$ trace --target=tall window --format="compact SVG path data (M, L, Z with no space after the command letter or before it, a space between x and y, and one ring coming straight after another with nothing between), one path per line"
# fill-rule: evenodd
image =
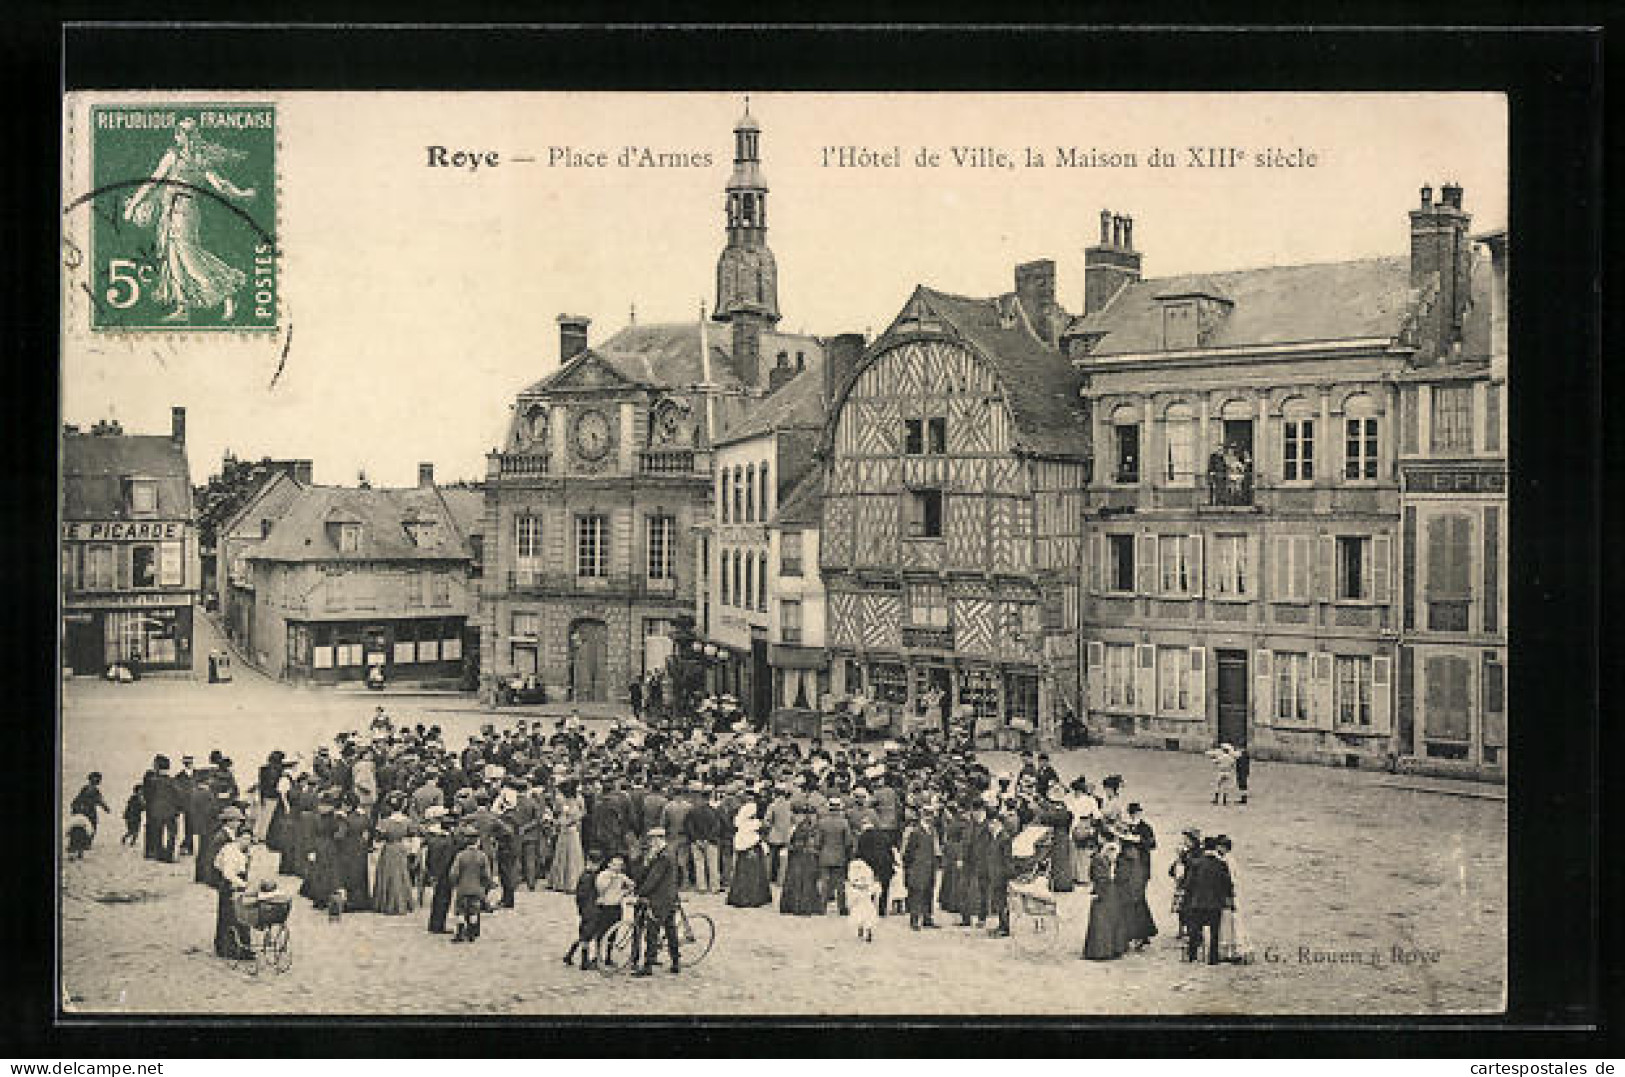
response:
M340 525L339 544L340 553L358 553L360 547L362 528L359 523L345 523Z
M803 556L803 532L799 530L785 530L780 535L780 576L803 576L802 560Z
M85 574L84 585L87 590L111 590L116 588L116 579L113 547L106 545L94 545L86 548Z
M576 517L576 576L584 578L602 578L608 576L607 520L604 516L595 514Z
M1211 569L1208 585L1212 594L1222 597L1246 597L1251 593L1249 540L1247 535L1214 535L1211 541Z
M1159 710L1163 712L1186 713L1191 709L1190 650L1184 647L1159 647L1157 655L1157 671L1159 698Z
M538 562L542 557L542 521L539 516L523 515L515 518L515 545L517 559L522 562Z
M451 603L451 597L450 576L444 572L436 572L431 576L432 602L435 607L448 607Z
M1114 534L1106 536L1107 556L1105 587L1107 591L1118 593L1132 593L1135 589L1135 536L1131 534Z
M1134 646L1130 644L1105 644L1105 679L1102 689L1102 697L1106 706L1119 708L1132 707L1136 702L1134 682Z
M1309 655L1305 653L1285 652L1278 651L1274 653L1275 675L1274 710L1277 719L1298 722L1309 722L1311 715L1311 689Z
M1157 544L1160 567L1161 593L1177 595L1190 593L1192 580L1191 559L1194 551L1190 535L1160 535Z
M1308 403L1298 398L1286 405L1283 411L1283 446L1282 455L1283 467L1282 476L1284 481L1306 481L1314 479L1314 421Z
M134 588L149 588L157 585L157 547L150 545L140 544L130 548L131 566L131 583Z
M1308 601L1311 596L1311 586L1313 539L1309 536L1282 535L1275 538L1274 553L1274 584L1272 598L1278 602L1295 602Z
M1005 675L1006 702L1006 718L1011 721L1020 720L1035 724L1038 716L1038 680L1036 675L1012 672Z
M650 516L647 521L647 579L661 581L674 579L675 551L674 547L675 533L675 518L668 515Z
M737 607L743 605L742 590L741 568L742 560L740 551L736 549L732 552L731 561L732 588L733 594L733 604Z
M1432 394L1432 451L1436 453L1470 453L1472 449L1472 386L1468 384L1434 386Z
M1372 722L1372 659L1366 656L1340 656L1335 659L1334 705L1338 723L1342 725L1369 726Z
M768 607L768 559L765 551L756 555L755 561L757 573L757 610L764 613Z
M1377 479L1378 459L1378 419L1374 417L1345 419L1345 459L1344 478L1350 480Z
M1364 536L1339 536L1336 541L1336 598L1340 600L1365 600L1370 598L1366 581L1367 566L1371 555L1371 539Z
M781 640L786 643L797 644L802 641L802 603L798 600L786 600L779 602Z
M904 451L906 455L919 455L924 453L924 425L922 419L904 419Z
M1427 576L1425 593L1428 613L1428 628L1433 631L1465 631L1468 626L1468 612L1471 600L1471 570L1472 566L1471 521L1466 514L1448 514L1431 517L1427 524Z
M938 538L942 536L942 492L938 490L910 490L909 495L908 538Z
M755 555L751 554L746 559L744 564L743 575L744 590L741 604L743 608L748 610L755 608Z
M744 522L755 522L756 518L755 504L756 476L755 464L749 464L745 472L745 487L744 491L745 503L745 512L743 518Z
M758 475L759 481L759 492L758 503L760 507L761 520L765 521L769 519L771 509L770 504L770 483L769 479L770 467L768 463L764 461L761 465Z
M742 471L737 465L732 469L733 483L732 497L733 501L732 510L735 523L744 522L743 511Z
M1165 425L1165 439L1164 480L1170 484L1184 485L1193 482L1196 473L1195 454L1196 426L1194 414L1188 405L1176 404L1167 409Z
M946 628L949 622L948 608L945 587L937 584L910 584L908 588L910 624L917 627Z
M729 477L729 472L725 470L718 476L717 497L721 522L726 523L731 522L729 493L728 489Z
M1114 481L1121 484L1131 484L1140 482L1140 448L1139 425L1134 423L1117 423L1113 428L1115 454L1114 467Z
M731 605L733 589L732 585L732 577L730 569L730 552L723 549L720 553L720 566L719 570L721 602L724 606Z

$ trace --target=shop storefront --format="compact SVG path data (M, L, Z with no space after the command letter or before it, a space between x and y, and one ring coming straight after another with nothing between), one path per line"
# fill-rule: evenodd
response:
M425 681L463 678L465 617L399 619L380 622L288 622L287 669L289 678L325 683L364 679L369 668L381 667L387 680Z
M1040 729L1040 674L1034 666L971 664L949 658L902 661L850 656L837 658L831 666L839 680L836 690L841 697L862 701L866 710L884 714L886 727L897 736L928 729L955 730L974 735L979 746L1012 749L1031 745Z
M66 608L63 615L63 663L77 675L99 675L113 664L133 665L141 671L191 669L192 661L193 610L191 604L174 604L172 598L164 605L120 601L117 605Z

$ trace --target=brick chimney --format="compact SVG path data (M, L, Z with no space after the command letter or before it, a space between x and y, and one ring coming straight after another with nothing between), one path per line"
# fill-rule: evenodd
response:
M832 406L838 393L842 390L863 356L866 346L864 334L847 333L835 336L826 345L823 368L824 392L826 403Z
M1044 259L1017 265L1014 272L1016 294L1034 329L1044 340L1053 343L1055 326L1053 316L1056 305L1056 265L1053 260Z
M590 318L578 315L560 314L556 320L560 328L560 360L561 364L569 361L588 348L588 332L590 325Z
M180 406L176 406L171 408L172 426L171 436L173 441L180 445L184 446L186 441L186 409Z
M1471 218L1462 208L1463 188L1449 182L1442 187L1439 201L1434 200L1432 186L1421 187L1419 208L1410 211L1411 241L1410 282L1421 296L1434 296L1419 325L1419 358L1428 361L1443 356L1461 341L1465 312L1471 300L1469 227Z
M1099 243L1085 250L1085 276L1083 313L1087 315L1104 308L1125 284L1140 280L1141 274L1141 255L1133 249L1133 218L1101 210Z
M293 461L292 478L302 486L313 486L313 460L303 459Z
M423 488L431 487L435 485L434 473L434 464L431 462L421 462L418 466L418 487Z

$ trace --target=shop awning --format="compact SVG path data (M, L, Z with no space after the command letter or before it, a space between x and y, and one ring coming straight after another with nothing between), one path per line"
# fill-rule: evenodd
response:
M770 644L768 650L768 662L772 667L791 669L824 669L828 664L828 655L824 648L782 644Z

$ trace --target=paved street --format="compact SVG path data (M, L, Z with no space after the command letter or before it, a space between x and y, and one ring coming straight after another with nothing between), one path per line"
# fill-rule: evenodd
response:
M1208 803L1208 763L1202 756L1101 747L1057 759L1062 775L1122 773L1127 798L1143 801L1160 837L1149 898L1163 932L1149 951L1104 964L1079 961L1088 895L1062 896L1063 939L1051 956L1023 956L1008 942L953 928L914 934L899 920L885 920L872 945L859 945L838 916L810 920L724 906L719 895L693 897L690 907L714 915L720 932L714 954L694 973L639 981L566 969L558 958L574 933L574 903L568 894L520 892L519 909L491 916L478 947L455 946L424 932L423 913L397 918L355 913L335 926L297 901L291 923L296 960L290 973L249 978L224 966L209 950L215 895L191 882L192 863L157 864L118 844L119 819L108 820L85 861L63 864L62 980L70 1008L87 1011L212 1013L805 1014L1050 1013L1054 1014L1377 1013L1483 1012L1500 1009L1505 969L1505 803L1498 798L1404 787L1386 774L1268 763L1254 765L1254 803L1221 809ZM64 683L63 782L70 797L89 769L100 769L115 814L155 752L205 754L217 746L233 758L244 783L271 748L308 753L339 729L364 725L376 696L271 684L240 667L230 686L155 677L130 686L78 680ZM1251 966L1192 967L1178 961L1169 909L1168 855L1185 823L1233 836L1239 899L1262 960ZM390 698L396 720L441 724L452 744L494 717L463 698ZM1427 955L1396 964L1395 949ZM1459 793L1489 792L1435 783Z

